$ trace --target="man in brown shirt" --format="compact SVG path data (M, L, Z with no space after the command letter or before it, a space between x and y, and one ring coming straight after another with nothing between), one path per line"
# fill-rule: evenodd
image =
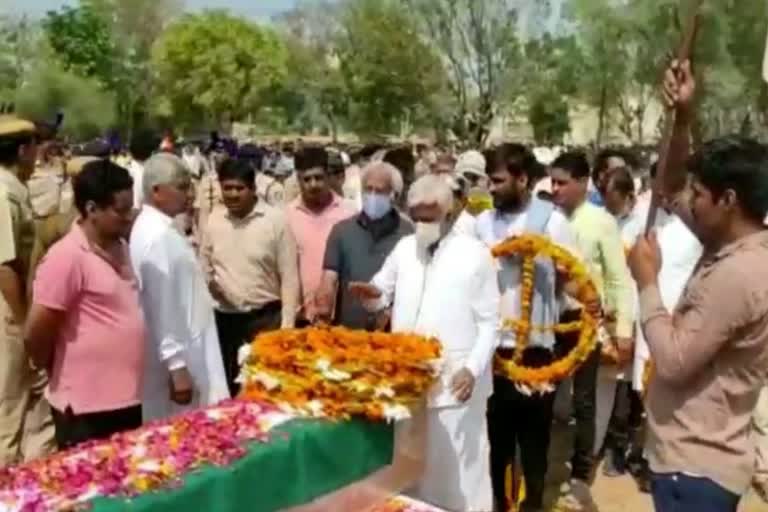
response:
M674 312L670 314L662 304L657 281L661 260L656 236L640 237L630 256L630 266L639 288L642 326L654 366L646 403L649 429L646 449L653 474L652 490L656 511L736 512L741 496L749 487L755 468L755 441L750 424L760 391L768 376L768 233L762 222L768 212L768 148L752 140L734 135L709 141L687 162L692 181L684 192L687 202L665 190L683 219L687 220L705 250ZM695 86L687 63L668 71L666 93L670 104L679 106L673 162L680 162L687 151L688 110Z
M293 327L299 302L299 279L296 243L287 224L284 213L257 199L253 169L246 161L230 159L221 163L218 173L225 208L214 209L209 218L202 246L202 258L212 294L219 304L215 314L226 375L231 394L235 396L240 387L235 381L239 373L238 350L261 331Z

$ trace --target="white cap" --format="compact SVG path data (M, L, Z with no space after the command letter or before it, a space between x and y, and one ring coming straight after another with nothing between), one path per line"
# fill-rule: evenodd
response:
M479 151L471 150L461 154L458 159L455 168L455 173L460 175L467 174L473 174L479 176L486 176L486 161L483 155Z

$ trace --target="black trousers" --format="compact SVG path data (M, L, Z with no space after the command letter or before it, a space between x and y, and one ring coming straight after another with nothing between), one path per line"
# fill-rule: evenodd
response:
M594 442L596 430L596 393L598 373L601 357L601 348L599 344L573 376L573 393L572 397L573 415L576 422L576 429L574 443L574 451L571 461L572 468L571 473L572 478L584 481L590 481L595 463L594 450ZM557 335L557 350L561 356L570 351L578 342L579 332L570 333ZM569 322L580 319L580 311L567 311L561 317L561 322Z
M250 343L257 334L263 332L280 328L282 319L280 302L276 301L268 304L258 310L245 313L231 313L216 311L215 316L226 377L231 396L236 397L240 390L240 384L235 382L239 374L238 351L242 345Z
M75 414L69 406L64 412L51 407L55 430L55 439L60 450L71 448L81 443L92 440L106 439L117 433L138 428L142 425L142 406L138 405L130 408L102 412L82 414Z
M489 399L487 413L490 447L490 464L493 489L497 510L509 510L512 504L508 503L505 493L505 480L506 468L515 461L516 449L519 444L522 465L526 487L526 497L522 510L534 510L542 508L548 465L548 455L555 397L555 393L527 396L520 392L511 381L501 377L494 377L494 391Z
M640 394L632 388L631 381L619 381L617 385L614 406L609 424L604 447L626 454L629 450L631 442L643 425L643 403Z

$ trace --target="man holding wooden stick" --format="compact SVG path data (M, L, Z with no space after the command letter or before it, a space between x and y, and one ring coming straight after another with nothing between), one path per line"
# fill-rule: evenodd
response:
M688 61L672 63L665 75L664 94L669 107L677 109L668 158L670 173L657 189L700 240L705 251L672 315L663 306L659 292L658 274L661 264L659 248L654 231L638 239L628 260L640 293L640 319L654 366L646 402L649 429L646 450L653 474L652 491L656 512L736 512L742 495L748 490L755 469L755 443L749 427L761 388L768 377L768 258L768 231L762 223L768 211L768 148L753 140L738 136L721 137L706 143L689 159L690 112L696 84ZM687 168L690 180L686 187L685 172Z

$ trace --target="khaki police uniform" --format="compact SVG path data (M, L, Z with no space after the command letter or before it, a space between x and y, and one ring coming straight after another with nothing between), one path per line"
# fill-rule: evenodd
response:
M0 345L3 355L0 359L0 466L38 458L54 451L54 429L49 406L43 395L47 380L44 373L33 368L24 348L21 327L4 299L0 294ZM20 274L25 285L29 277L30 260L34 241L34 221L27 189L12 169L0 167L0 265L11 265ZM0 138L19 135L35 129L33 124L8 116L0 117Z

